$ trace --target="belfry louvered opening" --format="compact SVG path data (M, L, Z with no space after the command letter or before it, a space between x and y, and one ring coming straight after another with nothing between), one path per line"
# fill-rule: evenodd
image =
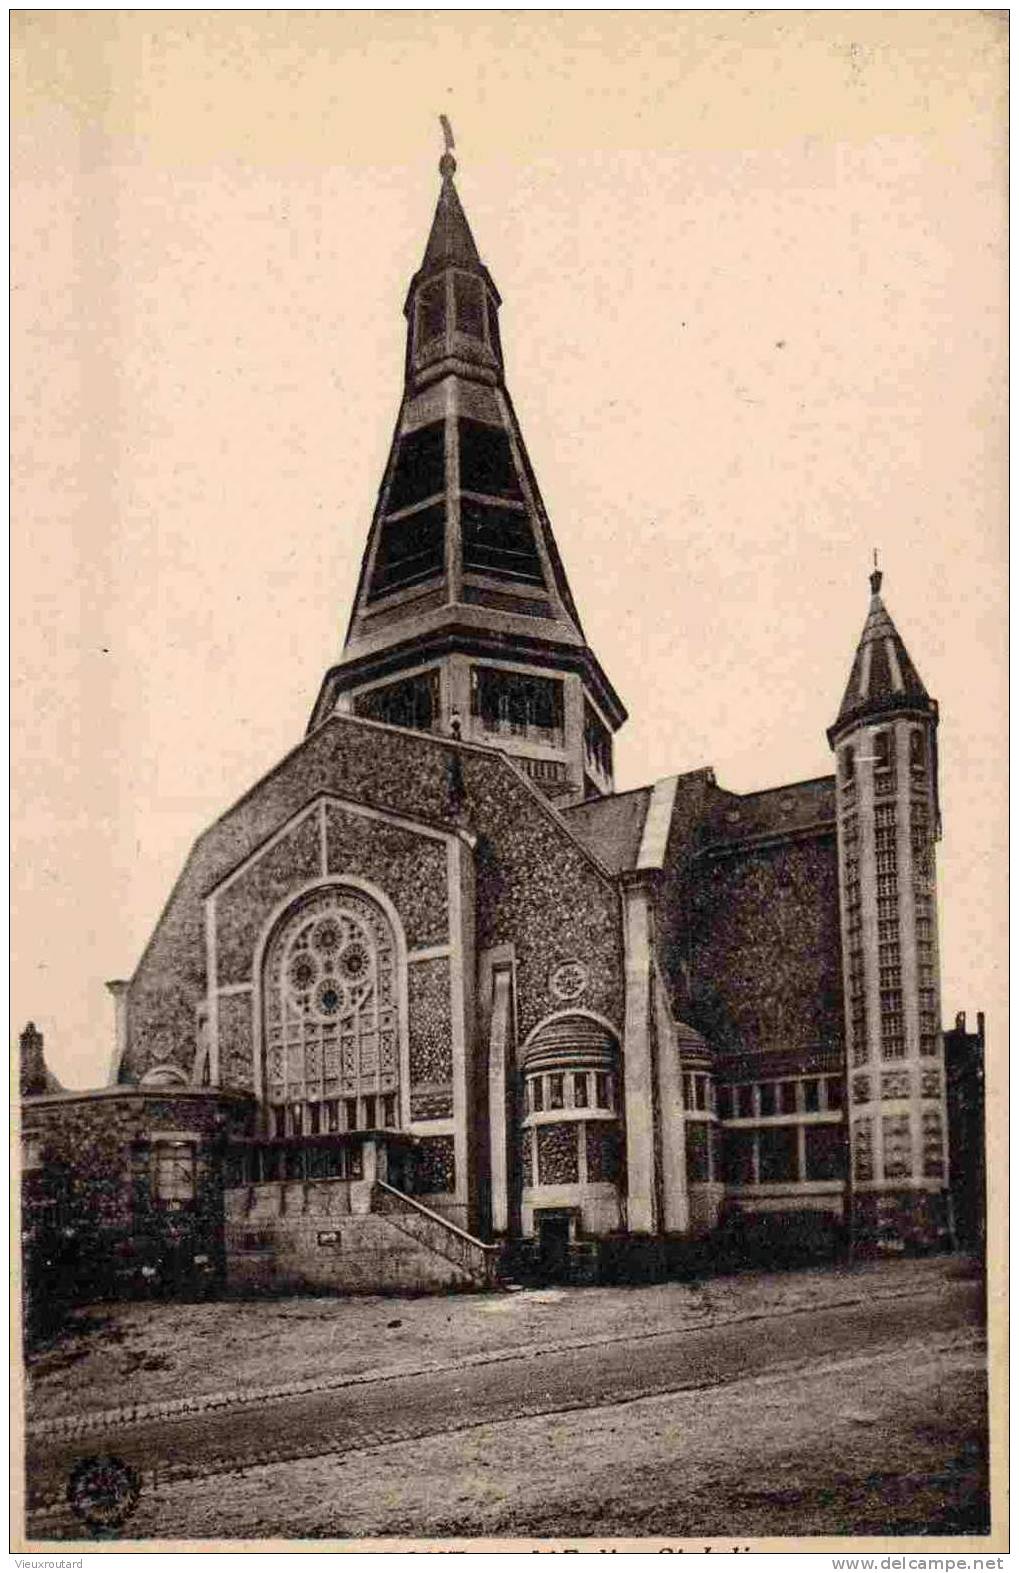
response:
M392 591L409 588L442 573L444 564L446 507L444 500L397 519L388 519L382 524L368 598L371 602Z
M470 419L461 418L458 423L460 467L460 485L463 490L501 498L522 499L522 492L507 433L503 429Z
M544 581L531 523L525 512L463 496L461 503L461 522L463 541L463 560L465 570L541 585Z
M386 506L388 515L442 493L445 488L445 429L444 422L440 421L423 427L400 438Z

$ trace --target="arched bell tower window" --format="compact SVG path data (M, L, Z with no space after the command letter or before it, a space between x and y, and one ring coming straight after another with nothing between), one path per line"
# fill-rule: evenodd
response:
M445 275L422 285L417 297L416 348L418 356L441 351L445 343L447 301Z
M294 1136L395 1126L398 1122L399 1058L398 958L395 939L388 917L368 895L343 886L332 886L308 893L284 916L266 948L263 970L264 1091L270 1134Z

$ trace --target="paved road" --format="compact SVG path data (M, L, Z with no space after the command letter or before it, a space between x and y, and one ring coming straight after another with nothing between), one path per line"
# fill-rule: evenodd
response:
M133 1463L146 1477L200 1477L260 1462L337 1453L534 1414L597 1406L651 1394L716 1385L839 1354L857 1353L983 1322L982 1286L971 1282L951 1282L915 1296L819 1311L769 1316L756 1321L673 1333L575 1350L502 1359L498 1363L394 1378L237 1409L122 1425L72 1441L30 1438L27 1470L29 1510L62 1497L69 1471L80 1457L109 1451Z

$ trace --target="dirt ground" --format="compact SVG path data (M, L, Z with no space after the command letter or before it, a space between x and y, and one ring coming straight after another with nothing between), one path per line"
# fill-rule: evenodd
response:
M814 1308L878 1296L910 1294L967 1268L958 1257L864 1263L848 1268L823 1267L773 1274L742 1274L690 1284L670 1283L650 1286L559 1289L516 1293L417 1298L299 1298L178 1304L158 1303L96 1305L76 1314L62 1336L35 1352L28 1362L27 1416L33 1421L220 1392L261 1391L289 1383L311 1383L364 1373L418 1370L535 1346L581 1344L760 1316L768 1312Z
M146 1491L130 1527L131 1538L286 1538L629 1537L723 1538L735 1544L762 1536L976 1534L985 1531L984 1354L978 1333L962 1330L884 1350L696 1391L478 1427L453 1434L238 1472Z

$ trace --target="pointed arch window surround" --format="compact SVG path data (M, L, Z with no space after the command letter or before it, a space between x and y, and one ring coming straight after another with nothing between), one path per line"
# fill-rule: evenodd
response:
M264 1099L270 1110L274 1134L295 1135L396 1124L399 1086L399 980L396 941L386 913L364 893L340 884L310 892L285 914L268 944L263 965Z

